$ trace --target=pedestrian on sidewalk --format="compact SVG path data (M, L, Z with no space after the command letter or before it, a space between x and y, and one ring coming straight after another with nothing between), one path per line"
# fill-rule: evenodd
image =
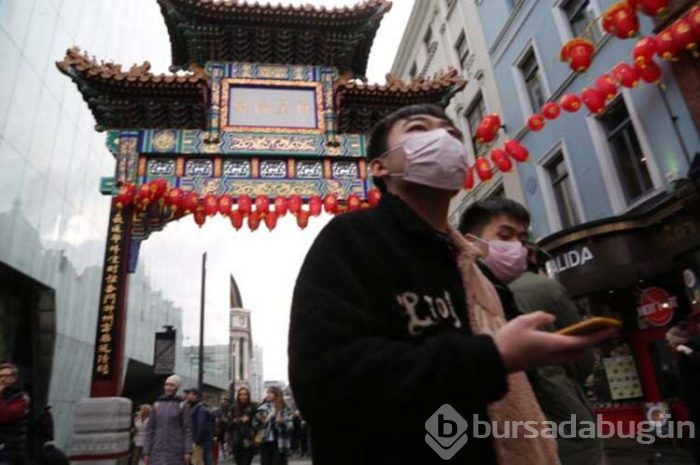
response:
M450 201L461 190L467 174L469 160L461 133L440 106L423 104L405 107L387 116L372 130L367 147L368 170L383 195L377 207L336 216L319 234L307 255L298 277L293 297L289 335L289 373L292 390L303 417L311 424L313 464L319 465L406 463L443 463L432 447L442 447L426 433L426 422L446 403L469 421L488 421L487 406L503 397L508 390L507 375L531 368L574 360L584 350L610 338L610 334L577 337L548 334L537 329L540 325L552 322L553 317L542 312L517 317L492 334L476 334L470 325L463 278L457 263L461 250L454 244L447 218ZM470 437L452 459L456 463L497 464L492 438Z
M260 451L261 465L287 465L287 458L290 448L290 434L292 426L292 414L290 409L286 406L281 389L274 386L267 389L265 401L257 410L253 423L255 429L260 437Z
M143 447L146 433L146 429L151 411L150 405L146 404L142 404L139 408L139 410L134 417L133 424L133 441L134 445L131 457L131 465L139 465L143 455Z
M28 436L30 399L26 392L22 390L18 383L18 368L14 363L0 363L0 464L19 465L24 465L28 463Z
M193 442L192 465L212 465L212 449L213 427L214 421L206 405L202 402L201 393L196 387L185 390L185 399L189 407Z
M689 439L692 453L697 464L700 464L700 347L700 336L691 334L688 330L677 324L667 332L666 339L676 356L676 366L682 398L689 411L691 421L695 428L695 436Z
M177 375L172 375L166 379L164 386L164 393L153 405L146 427L143 450L145 465L184 465L189 465L191 460L193 443L189 407L182 397L176 394L182 383L182 379Z
M233 453L236 465L250 465L256 452L256 444L254 443L255 433L255 429L253 425L253 421L257 411L257 405L252 401L249 390L245 387L240 387L237 392L235 403L232 409L232 435Z
M482 240L488 251L478 263L481 271L493 284L504 310L504 315L498 317L501 323L519 316L541 310L555 316L554 322L541 328L551 333L581 320L576 306L568 297L565 289L556 281L540 273L537 263L535 246L529 240L530 213L518 202L505 198L492 198L472 203L462 214L459 227L461 233ZM593 369L593 355L588 351L575 363L539 367L519 375L522 383L527 383L535 396L532 403L537 403L547 419L557 425L574 420L573 430L557 436L558 456L562 465L597 465L603 462L603 441L599 438L581 438L576 432L588 425L596 424L596 418L583 390L583 382Z

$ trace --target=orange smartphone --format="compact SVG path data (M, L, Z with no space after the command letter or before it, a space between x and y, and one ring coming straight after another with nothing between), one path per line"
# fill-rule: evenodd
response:
M618 329L622 327L622 321L617 319L604 317L593 317L558 330L556 334L567 335L585 335L594 333L608 329Z

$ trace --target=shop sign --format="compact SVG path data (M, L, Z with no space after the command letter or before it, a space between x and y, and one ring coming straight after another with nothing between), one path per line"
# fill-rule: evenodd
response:
M647 321L650 325L658 327L666 326L673 318L676 308L678 308L678 300L676 296L672 296L664 289L660 287L651 287L644 290L641 295L637 309L638 316Z
M555 274L584 265L595 258L592 252L587 246L583 246L582 248L568 251L557 255L546 263L547 270L550 275Z

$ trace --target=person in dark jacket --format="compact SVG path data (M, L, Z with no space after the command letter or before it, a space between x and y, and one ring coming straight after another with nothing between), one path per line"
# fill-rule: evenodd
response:
M206 406L201 399L201 392L195 388L185 389L185 399L189 406L191 422L193 445L193 450L192 461L193 465L212 465L212 440L213 436L212 425L213 421L210 421L210 414Z
M253 426L253 422L258 406L252 401L249 389L242 387L238 389L235 403L232 409L232 441L233 453L236 465L250 465L256 452L256 447L254 443L255 430Z
M695 425L695 436L689 439L692 452L696 463L700 465L700 435L697 430L700 426L700 335L691 336L690 332L677 324L667 332L666 339L676 356L676 367L682 399L688 408L691 422Z
M51 406L46 406L38 417L36 422L37 428L36 427L37 435L37 442L38 450L40 451L45 443L54 439L54 424L51 410Z
M57 448L55 446L52 441L47 441L49 442L44 443L38 455L37 461L38 465L69 465L70 462L64 452Z
M493 336L471 334L463 285L449 233L447 214L451 198L459 192L466 177L468 160L462 137L442 108L432 105L414 105L389 114L372 131L367 150L370 171L383 196L376 208L344 214L333 219L320 233L306 256L295 285L289 331L289 373L291 386L302 415L310 423L313 446L312 457L315 465L414 463L445 463L426 441L426 421L447 403L470 423L476 417L487 422L486 407L506 394L506 374L575 358L581 350L600 342L600 338L586 337L569 338L538 331L536 327L553 319L544 313L522 316L506 324ZM496 463L490 438L470 437L450 461L456 463Z
M177 392L182 383L182 379L177 375L172 375L166 379L164 387L164 394L153 404L146 427L143 450L143 454L145 465L185 465L189 465L191 460L193 443L189 407L182 397L178 396Z
M18 386L18 367L11 363L1 363L0 368L0 464L22 465L28 462L28 435L30 400L29 396Z
M459 227L461 233L472 235L483 240L489 249L489 254L481 264L482 271L494 285L503 304L506 317L510 319L540 310L548 312L556 317L553 323L543 326L544 330L552 332L580 321L580 316L574 303L569 299L563 286L553 279L527 270L533 254L527 249L530 218L529 212L518 202L505 198L493 198L473 203L463 212ZM588 422L595 424L596 418L583 389L583 382L593 369L593 355L587 351L577 363L539 367L528 372L528 378L542 410L548 420L558 425L571 420L575 414L576 423L582 427ZM564 435L557 435L558 453L562 465L595 465L603 462L603 441L599 438L566 437L568 433Z

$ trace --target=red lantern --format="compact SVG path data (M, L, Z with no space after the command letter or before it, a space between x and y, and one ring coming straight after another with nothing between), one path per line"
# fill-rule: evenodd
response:
M255 202L255 210L260 213L267 213L269 210L269 204L270 206L269 198L265 195L260 195L256 197Z
M379 202L381 198L381 194L379 190L375 188L368 190L368 200L369 204L371 207L375 207Z
M337 199L334 195L330 194L327 194L324 198L324 208L326 212L330 214L334 214L337 213L338 209L338 203Z
M648 36L641 39L637 42L633 50L633 56L635 64L640 64L651 61L654 55L657 51L657 46L655 37Z
M580 96L583 102L591 113L597 114L601 114L605 111L605 107L606 103L605 96L598 90L590 87L585 89L581 92Z
M641 79L647 83L654 84L658 84L661 80L662 71L658 65L653 61L651 61L644 64L643 66L637 65L635 67Z
M151 198L155 201L161 199L165 194L168 188L168 184L166 180L162 178L158 178L150 182L152 194Z
M348 211L355 211L360 209L362 205L361 206L361 201L358 196L354 194L350 194L347 198L346 204L347 204Z
M288 205L287 200L284 196L277 196L274 201L274 210L277 214L279 217L286 215L288 209Z
M257 230L259 226L261 221L261 217L258 211L254 211L248 214L248 225L250 230L253 231Z
M199 208L194 212L193 219L194 217L194 222L201 228L204 224L206 220L205 212L200 208Z
M671 26L670 30L674 41L678 49L692 51L696 50L698 46L698 38L695 33L695 32L691 26L691 22L684 17L682 17L674 22Z
M578 111L581 107L581 101L577 95L573 94L566 94L561 98L560 103L561 107L568 112L574 112Z
M124 184L120 189L118 193L115 197L115 204L118 209L126 208L132 204L136 193L136 187L132 184Z
M322 211L322 207L323 203L319 195L313 195L309 197L309 211L310 215L315 217L320 215Z
M177 212L181 208L184 197L184 193L180 188L174 187L169 190L165 198L166 205L170 207L173 212Z
M556 102L549 102L544 104L541 110L541 113L545 118L553 120L559 117L561 110L559 106Z
M670 0L635 0L637 7L646 14L650 16L656 16L661 13L668 9L669 3Z
M501 120L498 114L493 113L485 116L482 120L477 128L475 136L476 140L481 144L491 142L495 138L498 131L501 126Z
M204 209L204 213L208 216L213 216L217 213L218 209L218 200L216 195L212 194L207 194L204 198L204 203L203 207Z
M639 82L639 74L635 68L630 65L626 63L619 63L613 68L612 73L613 77L622 85L628 88L632 88L637 86Z
M149 183L145 183L139 186L136 200L139 207L144 208L153 200L152 196L152 192L153 192Z
M290 196L289 195L288 205L289 211L292 213L296 213L300 211L303 202L301 196L297 195L298 194L294 194Z
M593 42L585 38L577 37L565 43L562 48L560 54L561 60L568 63L571 69L575 72L584 72L590 67L595 49Z
M532 114L528 119L527 125L531 130L536 132L542 130L546 124L545 120L543 116L539 114Z
M245 215L249 214L252 210L252 199L246 194L241 194L237 200L238 210Z
M270 231L276 227L277 222L278 218L278 214L274 211L271 211L266 213L264 219L266 226Z
M484 157L478 157L475 163L475 168L478 175L481 180L485 182L490 180L492 177L492 172L491 165L488 159Z
M307 227L309 219L309 213L303 210L299 210L296 216L298 225L301 229L305 229Z
M240 230L243 224L243 214L238 210L232 210L229 215L231 222L232 226L237 230Z
M519 162L523 162L527 161L529 157L529 153L526 147L521 144L517 141L513 140L507 140L504 145L505 151L514 159Z
M611 75L607 74L603 74L596 79L594 87L602 93L608 101L612 99L616 96L618 92L618 88L616 82Z
M463 185L464 189L469 190L473 189L475 182L474 174L474 170L473 166L467 166L467 171L465 181Z
M700 5L696 5L690 9L690 11L686 14L686 18L688 21L693 31L696 38L700 38Z
M639 19L635 11L631 6L624 2L620 2L610 7L603 15L603 28L609 33L615 35L621 39L627 39L634 36L638 33L640 26Z
M189 214L194 212L198 210L199 206L199 198L195 192L190 191L184 193L181 205L182 205L182 209L184 214Z
M218 198L218 212L222 215L227 216L231 212L233 205L233 199L231 195L227 194L224 194Z
M661 58L670 61L675 59L678 52L678 47L676 42L670 29L668 28L659 33L656 37L657 55Z
M504 150L500 149L494 149L491 153L491 158L494 164L503 172L508 172L513 168L513 164L508 155Z

